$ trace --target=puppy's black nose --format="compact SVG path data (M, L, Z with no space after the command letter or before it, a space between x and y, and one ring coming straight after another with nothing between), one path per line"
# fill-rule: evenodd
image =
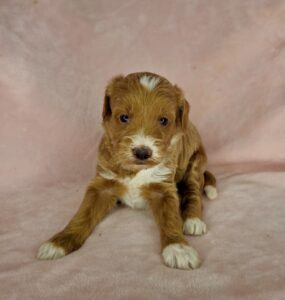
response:
M139 147L132 149L133 154L137 159L142 160L146 160L151 157L152 153L152 150L150 148L143 146L141 147Z

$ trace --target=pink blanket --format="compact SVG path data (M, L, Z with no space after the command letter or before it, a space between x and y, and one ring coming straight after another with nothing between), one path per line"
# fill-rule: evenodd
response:
M285 51L285 1L230 1L114 0L61 0L57 1L37 0L1 0L0 5L0 205L0 299L267 299L285 299L285 275L284 260L285 238ZM101 111L104 86L113 75L145 70L160 73L183 88L191 106L190 117L199 129L207 150L212 171L218 175L219 198L212 202L205 200L204 219L210 231L203 237L188 238L204 260L201 268L194 271L180 271L165 267L159 254L159 233L150 214L124 208L116 210L102 222L80 250L58 261L38 261L35 257L39 245L64 226L79 206L87 183L94 173L96 164L96 150L101 134Z

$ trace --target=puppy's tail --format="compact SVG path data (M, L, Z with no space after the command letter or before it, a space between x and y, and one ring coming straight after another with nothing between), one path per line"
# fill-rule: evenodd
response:
M204 173L204 191L208 199L212 200L216 198L218 196L216 184L216 179L214 175L210 172L206 170Z

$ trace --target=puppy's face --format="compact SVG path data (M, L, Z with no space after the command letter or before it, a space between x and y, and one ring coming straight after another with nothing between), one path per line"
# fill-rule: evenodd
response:
M103 125L108 139L112 148L112 154L115 162L123 168L131 170L138 170L156 165L167 158L177 140L186 129L188 124L188 118L189 106L180 89L176 86L171 85L167 80L157 75L149 73L134 73L126 77L120 76L114 78L107 87L105 96L103 112Z

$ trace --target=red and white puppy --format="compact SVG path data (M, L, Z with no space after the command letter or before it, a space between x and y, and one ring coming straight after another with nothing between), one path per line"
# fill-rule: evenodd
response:
M96 175L89 185L82 203L78 211L66 227L41 246L38 252L38 259L54 259L62 257L80 248L95 227L116 205L119 200L126 205L136 209L142 209L147 207L151 210L160 230L162 255L165 264L170 267L182 269L198 268L200 261L197 252L190 246L183 234L200 235L206 232L206 224L201 220L202 210L202 191L211 199L217 197L216 182L215 177L206 168L206 154L199 135L193 124L188 119L189 105L179 87L170 83L167 79L153 73L143 72L114 77L106 88L103 111L103 125L105 132L100 144Z

